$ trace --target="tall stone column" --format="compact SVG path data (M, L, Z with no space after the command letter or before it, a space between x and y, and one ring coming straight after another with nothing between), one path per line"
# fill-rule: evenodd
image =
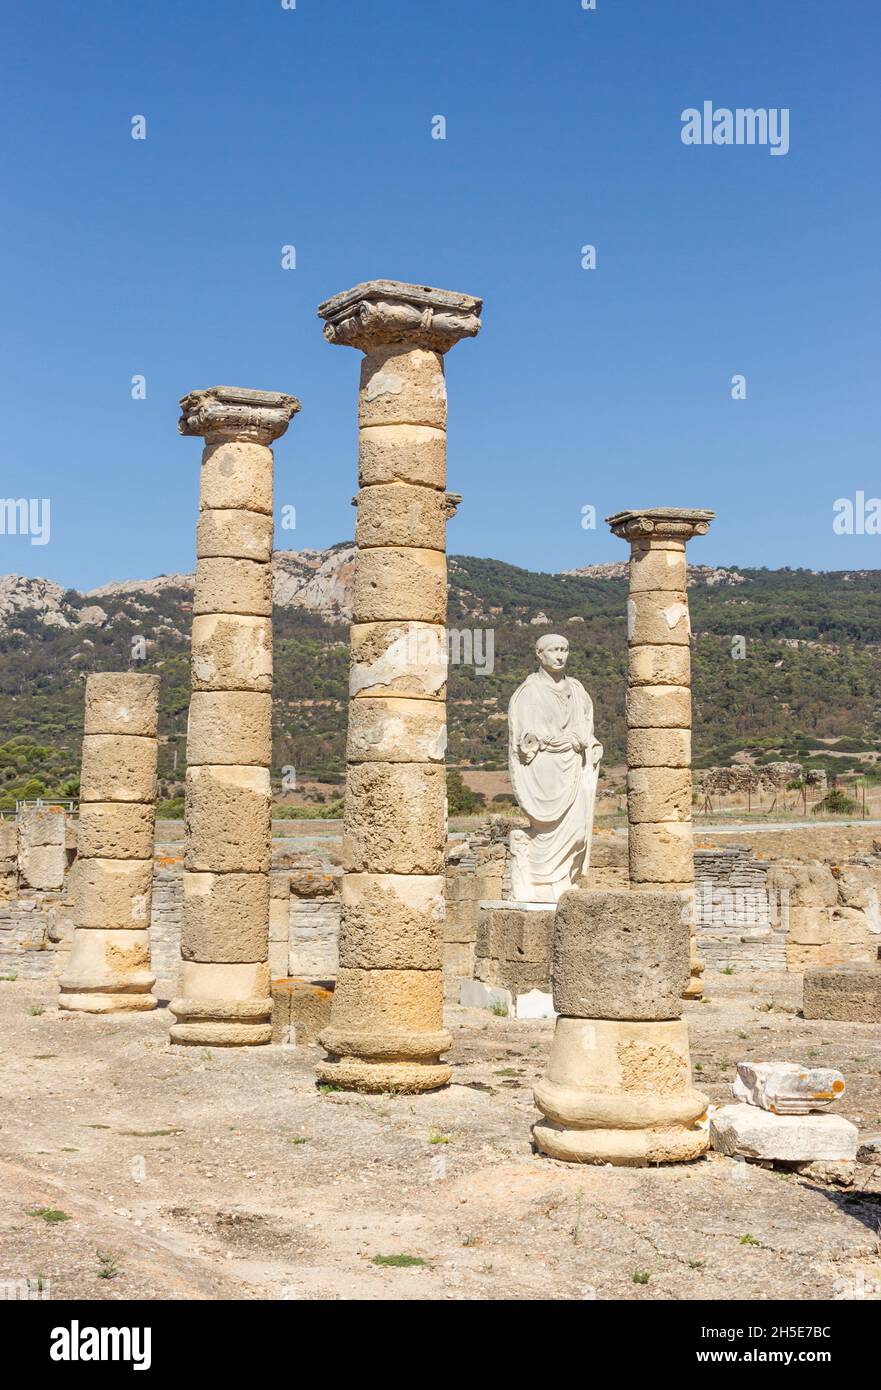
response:
M154 1009L157 1001L150 992L156 979L150 968L149 931L153 868L159 676L145 674L99 673L87 677L80 788L78 852L74 873L73 895L75 931L70 958L60 981L59 1008L94 1013L142 1011Z
M203 437L192 646L192 690L188 722L182 932L179 996L169 1005L177 1020L170 1032L174 1043L225 1046L259 1045L271 1041L268 942L271 850L273 453L270 444L283 434L300 404L291 395L217 386L182 398L181 434Z
M418 1092L446 1085L452 1069L440 1059L452 1042L443 1025L443 881L446 832L446 521L458 500L445 492L446 397L443 354L459 340L479 333L481 301L469 296L395 282L373 281L331 298L319 308L328 341L363 350L359 406L360 440L348 739L340 964L330 1024L319 1037L330 1057L317 1068L320 1080L356 1090Z
M696 956L692 814L690 628L686 579L686 544L692 537L706 534L715 513L707 510L668 508L626 509L606 519L614 534L630 542L628 617L629 660L627 702L627 789L630 887L643 891L679 892L685 898L691 933L691 973L684 997L701 996L703 967Z

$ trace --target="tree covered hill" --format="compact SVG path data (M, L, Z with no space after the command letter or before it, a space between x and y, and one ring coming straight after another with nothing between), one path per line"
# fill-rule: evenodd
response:
M691 571L690 601L694 639L694 756L697 767L725 763L744 748L761 757L808 758L820 741L839 740L852 765L881 749L881 571L826 573L790 570L695 571ZM189 575L106 587L88 596L12 576L0 581L0 803L71 787L79 769L84 679L90 671L129 668L161 673L160 774L165 795L179 785L185 765L192 585ZM466 637L457 644L466 657L469 640L477 659L450 665L450 760L464 767L503 768L507 757L506 701L535 664L534 643L542 632L561 630L571 642L569 672L583 681L594 700L597 733L606 748L606 766L623 760L626 663L626 581L617 565L569 574L537 574L492 559L451 557L448 626ZM344 771L347 676L347 596L350 591L352 546L285 557L275 611L274 776L292 765L300 775L336 780ZM146 640L146 660L133 663L130 658L138 637Z

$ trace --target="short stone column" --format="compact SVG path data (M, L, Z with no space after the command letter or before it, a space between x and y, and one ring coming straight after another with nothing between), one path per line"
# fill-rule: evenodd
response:
M552 1157L569 1161L633 1166L694 1159L706 1151L708 1138L704 1121L709 1099L693 1087L686 1022L681 1018L682 996L689 974L689 936L679 893L572 890L562 896L556 914L552 976L553 1002L558 1015L547 1072L534 1091L535 1104L546 1118L532 1130L538 1149Z
M707 533L714 513L705 509L651 508L625 510L607 519L613 533L631 544L628 609L627 788L630 881L633 889L675 891L686 895L691 926L691 971L685 997L700 997L703 967L696 955L692 816L690 627L687 593L686 541Z
M446 829L446 521L457 501L445 492L446 397L443 354L461 338L478 334L480 299L396 282L373 281L334 297L319 307L328 341L361 349L360 434L350 691L339 972L329 1025L319 1037L330 1058L317 1067L320 1080L357 1090L419 1092L443 1086L452 1070L439 1059L452 1043L443 1026L443 882Z
M174 1043L225 1046L259 1045L271 1041L268 948L271 847L273 457L271 443L283 434L300 405L293 396L218 386L183 397L180 433L203 438L191 663L192 689L188 723L180 993L169 1005L177 1020L170 1032Z
M92 1013L152 1010L156 1006L149 940L153 868L159 676L145 674L99 673L87 677L81 771L78 846L72 890L74 935L70 956L60 980L59 1008Z

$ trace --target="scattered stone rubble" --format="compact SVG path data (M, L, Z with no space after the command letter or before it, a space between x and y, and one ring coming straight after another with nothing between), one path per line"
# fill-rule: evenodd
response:
M841 1073L829 1068L811 1068L785 1062L758 1063L738 1062L736 1079L731 1088L737 1103L721 1107L711 1114L710 1135L712 1147L723 1154L749 1160L783 1164L850 1163L857 1157L858 1133L856 1126L839 1115L828 1113L829 1107L845 1093L845 1081Z

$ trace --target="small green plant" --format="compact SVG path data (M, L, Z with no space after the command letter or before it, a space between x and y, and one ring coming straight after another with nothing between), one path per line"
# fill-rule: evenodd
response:
M384 1267L407 1268L427 1265L427 1261L420 1257L404 1254L394 1255L375 1255L370 1262L375 1265Z
M317 1088L320 1094L326 1095L340 1092L343 1088L329 1083L319 1083Z
M45 1011L43 1005L33 1005L28 1007L28 1014L34 1017L41 1016Z
M443 1145L451 1142L451 1136L445 1134L436 1128L432 1127L429 1131L428 1142L433 1145Z
M514 1078L520 1074L516 1069L508 1067L497 1071L493 1074L499 1077Z
M498 1000L489 1005L489 1011L494 1015L498 1017L507 1017L509 1012L507 1004L500 1000Z
M302 1145L308 1142L307 1138L302 1136L296 1136L288 1139L287 1143L294 1145Z
M759 1242L752 1234L746 1233L740 1237L739 1243L744 1246L758 1246Z
M0 975L0 981L9 982L13 982L17 980L17 974L12 973L8 974Z
M99 1264L98 1278L105 1280L110 1280L116 1278L119 1272L117 1258L112 1252L97 1250L96 1252Z
M213 1059L213 1055L210 1049L204 1046L200 1051L200 1055L205 1062L211 1062Z
M741 1039L748 1039L748 1033L743 1030L737 1030L737 1037Z
M36 1207L28 1210L28 1215L35 1218L41 1219L50 1224L54 1224L67 1221L72 1219L70 1215L62 1210L46 1207Z
M478 1236L471 1234L465 1236L461 1243L463 1247L469 1247L477 1245L479 1242Z
M703 1268L705 1263L704 1259L688 1260L689 1268L697 1270Z
M694 1064L694 1070L697 1072L703 1072L703 1064L699 1062Z
M734 974L734 968L731 966L725 966L720 973L730 976Z
M849 797L839 788L832 788L827 792L826 796L813 807L812 814L835 814L854 815L859 808L857 801Z
M650 1277L650 1273L646 1271L635 1270L632 1275L632 1282L635 1284L644 1285L648 1284Z

